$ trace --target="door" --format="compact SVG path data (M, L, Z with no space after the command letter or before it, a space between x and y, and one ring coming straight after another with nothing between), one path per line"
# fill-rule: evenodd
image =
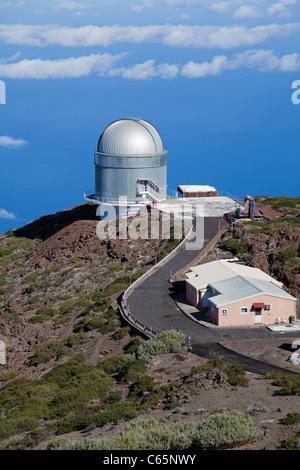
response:
M262 324L263 319L262 316L262 308L255 308L255 313L254 324Z

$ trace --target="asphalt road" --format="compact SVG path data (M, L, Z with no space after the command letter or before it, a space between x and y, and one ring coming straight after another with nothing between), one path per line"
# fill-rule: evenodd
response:
M219 218L205 218L204 227L204 237L203 246L196 250L186 249L184 245L169 261L156 271L131 293L127 300L131 312L139 322L158 333L164 330L173 329L178 329L190 337L193 353L211 359L217 358L241 365L248 371L260 374L262 370L276 370L286 372L290 371L256 360L228 349L219 344L223 340L269 339L282 337L281 333L271 331L264 327L258 328L208 328L197 323L184 314L177 306L175 299L184 286L170 283L170 273L174 274L193 260L201 251L218 230L219 224ZM284 333L284 338L299 338L298 332Z

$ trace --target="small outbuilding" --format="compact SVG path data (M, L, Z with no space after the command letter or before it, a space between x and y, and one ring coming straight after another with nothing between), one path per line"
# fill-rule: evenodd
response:
M219 196L217 191L214 187L207 185L179 185L177 188L179 192L182 196L183 197L187 198L188 197L215 197Z
M297 299L285 291L281 283L259 269L223 260L218 260L191 268L186 275L186 300L205 314L208 320L217 325L222 326L272 325L277 323L288 322L290 317L295 315Z

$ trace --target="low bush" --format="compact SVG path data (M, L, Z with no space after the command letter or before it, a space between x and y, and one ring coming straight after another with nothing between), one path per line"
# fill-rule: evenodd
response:
M286 417L281 420L281 423L287 425L291 425L300 423L300 412L294 412L292 413L288 413Z
M248 442L251 439L259 437L263 434L260 430L256 429L250 416L236 411L213 414L203 420L192 435L192 448L196 450L210 450L230 448L234 447L239 444Z
M248 380L245 371L242 366L234 364L218 359L210 360L205 363L205 364L192 368L189 375L186 379L192 378L196 374L204 372L208 372L214 370L218 373L224 373L229 384L233 386L248 386Z
M277 257L279 261L287 262L287 261L292 259L298 256L299 252L299 248L295 246L296 247L290 247L279 251Z
M113 266L104 273L103 276L106 277L110 275L111 274L125 270L124 269L124 267L119 265L115 265L117 266Z
M143 396L143 393L147 391L152 391L155 385L153 377L152 377L148 375L141 375L131 386L131 397L139 397Z
M264 371L264 375L266 378L273 379L273 385L280 387L275 393L275 395L300 395L300 376L298 375L287 374L276 372Z
M4 286L6 283L6 274L4 273L2 274L0 274L0 286Z
M85 342L87 339L84 333L80 332L81 333L78 333L71 335L66 339L64 344L68 347L71 348L78 346Z
M108 423L118 424L123 421L127 421L136 417L136 412L134 404L126 401L121 401L123 402L116 403L112 405L107 409L99 413L95 413L91 415L80 414L74 418L68 418L62 419L58 426L57 434L63 434L74 431L79 431L84 429L88 426L93 425L97 427L101 427Z
M189 448L191 441L187 433L196 426L191 424L181 422L173 423L167 423L159 422L153 419L147 420L142 420L126 425L118 432L111 437L99 439L87 439L81 442L62 440L55 441L48 446L48 450L130 450L183 450Z
M278 449L281 450L299 450L299 443L300 435L300 431L296 431L290 438L282 442Z
M18 374L17 375L17 371L12 371L14 370L10 371L0 374L0 382L5 382L12 379L16 378Z
M225 241L224 241L221 246L228 251L229 251L234 255L238 255L243 254L247 252L247 243L244 241L240 241L236 239L230 239Z
M123 338L129 334L131 329L130 327L121 327L123 328L119 328L114 334L113 337L115 340L119 340Z
M180 331L174 330L168 330L160 333L152 339L149 340L140 345L137 350L137 357L140 359L147 359L151 356L159 354L164 354L172 352L175 348L180 348L186 344L186 335Z
M52 359L58 359L62 357L66 352L64 345L62 341L49 340L43 343L37 344L34 349L34 354L29 360L29 366L36 366L42 363L48 362Z
M258 437L262 435L261 431L255 428L249 415L234 411L230 413L214 414L203 420L198 426L194 423L188 422L165 423L152 419L138 421L125 426L111 437L80 442L75 442L63 440L55 442L49 445L48 450L54 449L63 450L147 450L186 450L195 451L207 449L212 450L230 448Z
M118 380L129 383L135 382L141 375L145 374L147 367L148 362L143 359L130 359L130 357L127 361L121 360L118 365Z

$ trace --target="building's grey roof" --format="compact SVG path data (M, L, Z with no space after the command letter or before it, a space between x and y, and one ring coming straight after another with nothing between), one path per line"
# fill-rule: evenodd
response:
M216 307L220 307L239 301L247 299L260 295L266 295L283 299L296 301L297 299L279 287L267 280L257 279L240 276L236 276L231 278L216 282L210 283L210 287L216 290L220 294L209 298L209 301L213 303Z
M237 276L241 276L269 281L280 287L281 283L259 269L243 265L222 260L218 260L193 267L186 275L189 284L198 289L205 288L210 283L229 279Z
M98 147L98 152L113 155L117 155L140 156L161 154L164 150L162 140L157 130L148 122L140 118L125 118L116 121L107 126L99 138Z

